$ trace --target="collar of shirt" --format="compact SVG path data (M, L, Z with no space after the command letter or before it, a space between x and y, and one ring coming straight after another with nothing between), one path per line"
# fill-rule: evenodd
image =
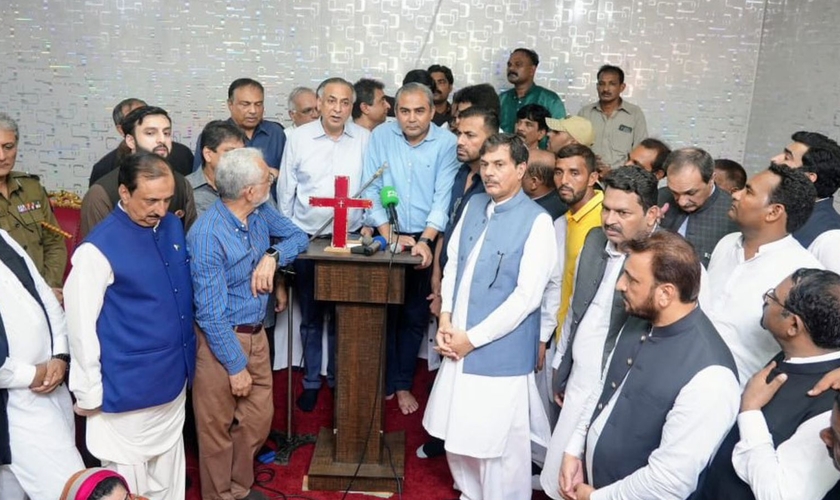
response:
M785 360L786 363L793 364L802 364L817 363L826 361L830 361L840 359L840 351L836 351L820 355L807 357L792 357Z
M631 114L631 111L627 108L625 107L626 101L625 102L623 98L619 98L621 99L621 101L617 109L617 111L623 111L626 113ZM602 113L604 113L604 112L601 106L600 100L596 102L595 102L593 106L593 108Z
M625 256L625 253L621 252L615 245L612 241L607 241L605 248L605 252L610 259L620 258Z
M265 122L263 118L259 123L255 129L253 134L251 138L246 142L246 146L252 142L257 135L270 135L269 131L266 129ZM239 125L235 123L232 117L227 119L228 123L229 123L238 127Z
M349 119L345 124L341 136L337 139L336 139L328 135L324 129L322 119L314 120L315 125L312 125L311 136L314 139L319 139L326 138L338 142L345 136L351 138L355 137L356 130L352 127L359 127ZM306 125L299 128L302 132L306 126Z
M429 130L420 143L412 145L407 141L398 121L391 122L391 132L399 136L404 143L410 147L415 148L420 146L426 142L431 142L436 140L442 131L439 127L430 122L429 125Z
M240 231L248 232L251 219L254 215L258 213L259 208L256 209L247 217L249 224L243 224L230 210L220 198L214 203L214 207L220 214L223 219L233 228Z
M190 184L194 188L192 189L197 189L206 185L206 186L211 187L204 173L204 169L202 168L189 174L186 178Z
M579 210L575 213L573 215L570 209L565 215L570 223L577 223L597 207L599 207L603 200L603 192L599 190L595 190L594 196Z
M748 260L754 260L764 256L774 254L778 252L784 252L793 245L800 246L798 242L794 239L792 235L788 234L783 238L760 246L753 258ZM736 240L736 245L739 250L739 256L743 257L744 239L743 234Z

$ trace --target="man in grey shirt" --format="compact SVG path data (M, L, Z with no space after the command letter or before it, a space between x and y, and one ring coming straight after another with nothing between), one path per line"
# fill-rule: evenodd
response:
M246 137L243 131L235 125L225 120L216 120L208 123L202 131L200 144L202 144L202 168L186 177L193 190L197 214L200 215L219 198L215 185L215 176L216 168L222 155L226 152L244 147Z

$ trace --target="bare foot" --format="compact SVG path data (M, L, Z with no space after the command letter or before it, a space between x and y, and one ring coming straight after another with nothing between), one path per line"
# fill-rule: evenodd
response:
M403 414L406 415L413 413L419 409L419 405L417 401L413 395L409 391L403 390L397 390L396 394L398 401L398 405Z

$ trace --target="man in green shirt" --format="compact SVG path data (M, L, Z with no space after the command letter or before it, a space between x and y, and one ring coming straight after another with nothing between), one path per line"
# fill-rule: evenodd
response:
M501 111L500 118L501 129L507 133L514 133L517 111L522 107L528 104L540 104L550 111L551 117L562 119L566 117L566 111L562 100L555 92L535 84L534 78L539 62L539 56L532 50L524 48L517 48L511 54L507 64L507 79L515 87L501 93L500 98Z

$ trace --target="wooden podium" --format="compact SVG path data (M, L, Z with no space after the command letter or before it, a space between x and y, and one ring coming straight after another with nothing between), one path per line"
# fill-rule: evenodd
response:
M405 435L403 431L384 434L383 400L385 359L385 327L387 304L403 304L405 266L420 264L420 258L404 254L395 254L389 271L390 253L380 252L371 256L346 253L325 252L329 239L311 241L308 251L297 258L315 260L315 299L336 303L336 382L334 422L332 429L321 428L309 470L308 487L312 490L346 490L361 460L362 464L351 488L356 491L372 491L397 492L396 478L404 479Z

